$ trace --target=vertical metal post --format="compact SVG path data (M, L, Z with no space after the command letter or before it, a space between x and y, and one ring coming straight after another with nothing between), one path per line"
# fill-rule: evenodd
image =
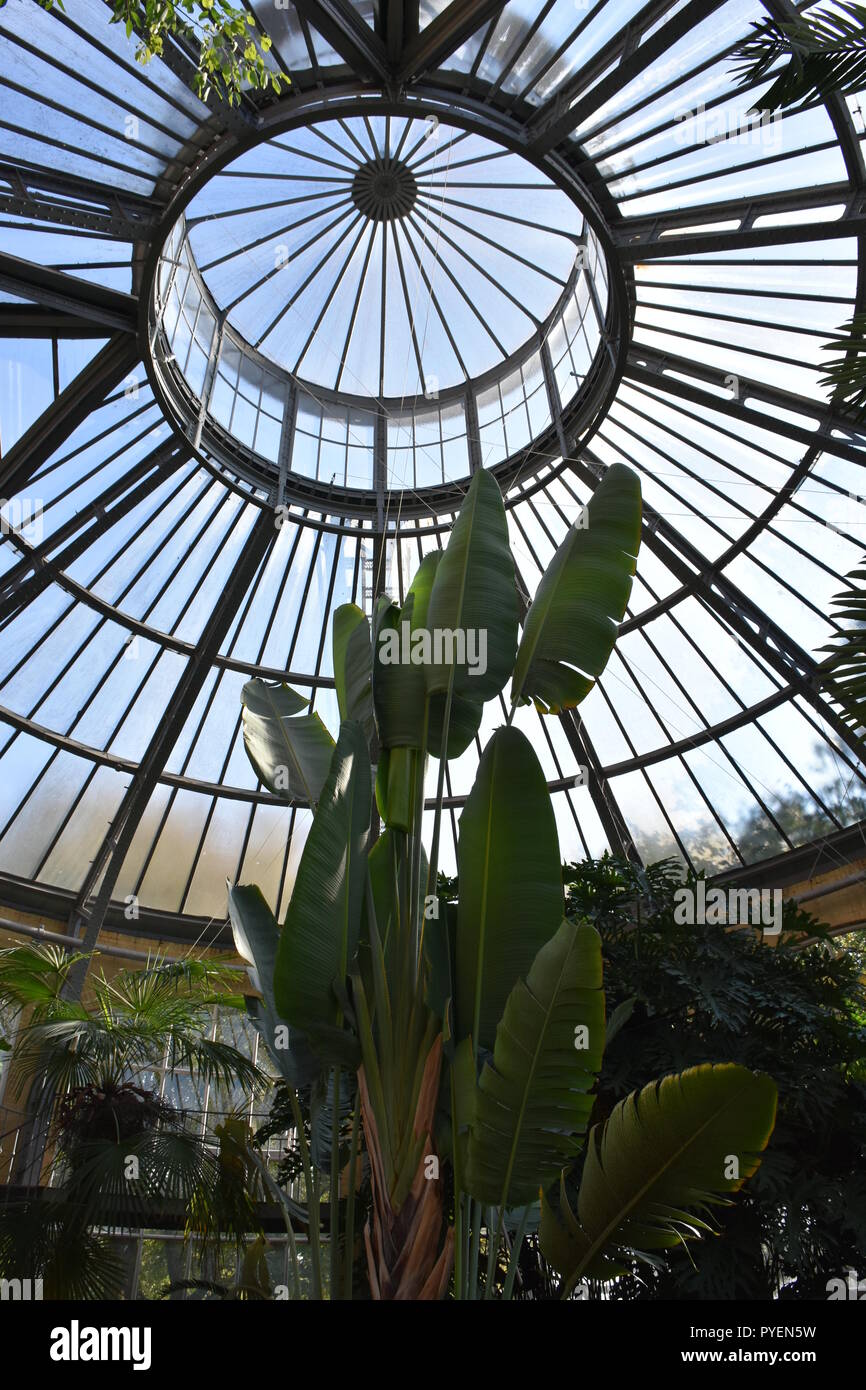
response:
M471 382L467 387L465 395L465 412L469 465L471 475L480 470L483 465L480 436L480 431L475 394Z

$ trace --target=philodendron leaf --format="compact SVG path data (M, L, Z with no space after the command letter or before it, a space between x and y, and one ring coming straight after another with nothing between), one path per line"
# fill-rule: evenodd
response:
M251 982L261 997L247 999L247 1008L283 1078L295 1089L308 1085L318 1076L322 1066L321 1059L314 1054L304 1036L278 1016L274 998L274 972L280 933L279 926L258 886L228 884L228 904L235 947L238 953L250 966Z
M368 749L361 725L350 721L343 723L320 800L303 849L278 950L274 982L275 1003L282 1017L307 1034L321 1055L345 1061L345 1037L340 1035L342 1011L331 984L336 979L345 980L356 952L367 871L367 838L370 822L372 789Z
M512 990L497 1030L492 1062L484 1065L478 1085L464 1186L478 1201L494 1207L529 1204L537 1198L539 1186L547 1186L580 1151L594 1100L590 1092L601 1064L605 1030L601 940L594 926L564 920L553 938L540 948L524 981L519 981Z
M517 981L526 976L539 949L555 934L563 918L564 910L561 866L555 818L544 774L528 739L512 726L497 729L484 750L475 780L459 822L458 856L459 894L456 952L456 1026L458 1039L471 1034L477 1047L492 1049L506 1000Z
M542 1223L542 1251L570 1285L583 1275L605 1277L623 1252L642 1252L673 1247L700 1236L707 1226L702 1216L710 1205L723 1203L756 1171L774 1125L777 1093L773 1079L733 1064L706 1064L649 1084L617 1105L606 1122L591 1130L575 1214L571 1211L563 1184L557 1213L545 1199Z
M369 619L355 604L343 604L334 613L332 628L333 662L336 690L341 721L354 720L361 724L369 741L373 731L372 680L372 651Z
M559 713L563 709L576 707L587 695L609 659L630 593L641 535L641 493L638 475L621 463L609 467L580 518L580 524L571 527L544 574L524 623L511 689L511 704L525 703L531 698L543 712Z
M502 690L513 668L517 643L518 603L513 559L509 543L507 519L500 489L492 475L483 468L474 474L434 577L425 621L432 638L434 660L426 667L427 691L446 693L451 682L453 694L476 704L493 698Z
M272 792L290 801L303 801L315 807L327 775L335 742L317 714L297 714L309 703L284 683L254 678L244 685L241 696L244 743L248 757L261 782Z

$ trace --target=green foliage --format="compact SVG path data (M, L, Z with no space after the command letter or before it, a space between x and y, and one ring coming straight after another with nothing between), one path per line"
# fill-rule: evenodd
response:
M830 672L824 684L828 694L841 705L843 717L860 742L865 755L866 746L863 742L866 731L866 591L862 582L866 579L866 561L861 561L861 565L847 576L848 587L834 599L836 621L843 624L842 631L821 650L830 653L823 666ZM866 401L866 382L864 382L864 401Z
M512 672L517 648L518 628L518 600L504 504L497 482L486 469L479 469L472 478L433 580L427 613L427 627L434 632L486 632L486 670L482 672L458 660L431 663L424 668L428 692L449 692L477 704L498 696Z
M569 1206L564 1177L557 1217L543 1200L541 1249L567 1279L566 1290L583 1274L607 1278L625 1271L618 1259L644 1257L647 1251L678 1248L710 1229L702 1216L709 1206L721 1204L724 1193L733 1193L758 1169L760 1151L766 1146L775 1119L776 1087L770 1078L730 1064L699 1066L651 1083L619 1103L605 1122L594 1127L589 1137L575 1212Z
M461 888L457 920L455 1009L457 1037L472 1036L477 1047L492 1048L498 1024L512 988L529 971L537 951L554 935L562 918L563 903L558 840L554 813L542 770L527 738L516 729L505 727L496 731L484 750L475 780L460 820L458 866Z
M752 36L737 49L734 56L740 60L740 76L744 84L755 84L772 74L780 60L786 60L784 67L760 102L760 109L769 110L799 106L837 94L844 96L854 95L866 87L866 6L840 0L832 9L818 10L783 23L772 19L752 26Z
M243 733L246 752L259 779L271 792L287 800L304 800L312 806L317 804L328 773L335 742L317 713L301 714L308 701L284 683L254 678L245 684L241 692Z
M280 1020L274 997L274 976L280 932L278 924L259 889L254 886L228 886L228 903L235 947L239 955L248 963L251 982L258 994L245 997L246 1009L260 1032L278 1072L293 1087L305 1087L318 1077L322 1064L302 1034ZM282 1030L278 1047L276 1036L278 1028Z
M0 1007L20 1020L10 1064L16 1095L28 1080L57 1094L53 1113L52 1202L13 1199L0 1204L0 1277L43 1278L45 1298L107 1298L120 1296L125 1271L99 1228L151 1219L154 1205L181 1201L200 1252L217 1249L224 1240L241 1241L257 1225L253 1201L260 1188L244 1159L246 1122L230 1117L216 1129L217 1154L201 1134L198 1114L188 1125L185 1115L138 1081L155 1065L188 1070L197 1082L229 1090L236 1084L261 1091L269 1080L240 1050L210 1036L213 1006L241 1010L244 1002L235 992L238 970L205 961L155 962L145 968L89 977L90 1004L66 1000L62 994L70 967L81 958L41 944L0 951Z
M366 839L370 821L372 789L368 752L360 724L343 722L316 814L307 839L277 952L274 980L275 1003L280 1015L309 1036L315 1046L332 1060L352 1060L349 1035L342 1033L343 1007L334 992L333 984L345 981L357 948L367 872Z
M781 109L800 110L817 101L854 96L866 88L866 6L841 0L830 9L817 10L785 22L769 19L752 26L752 37L734 51L739 63L738 75L744 86L756 85L774 73L776 78L755 107L768 112ZM866 378L863 371L866 360L866 314L857 313L837 331L837 336L824 346L834 354L821 384L832 387L834 400L860 418L866 414ZM776 65L784 59L784 66L780 72Z
M266 61L272 45L270 37L260 28L254 14L228 0L112 0L112 23L123 25L127 38L136 40L136 60L143 65L165 54L166 46L174 40L192 49L198 56L192 86L203 102L213 96L232 105L238 105L246 88L278 92L289 79ZM63 0L36 0L41 9L66 11Z
M19 1095L30 1080L73 1091L90 1085L102 1090L121 1085L136 1073L167 1061L169 1069L188 1069L195 1080L229 1089L236 1081L255 1089L267 1083L264 1074L239 1050L208 1036L214 1003L233 1009L243 1009L243 998L236 994L239 970L204 961L163 962L157 959L146 969L123 970L110 979L96 972L88 980L94 1002L90 1006L63 998L63 985L76 956L64 962L58 949L41 944L0 951L0 1007L22 1018L13 1055L15 1067L12 1094Z
M587 695L609 660L629 597L640 543L642 506L640 484L634 472L622 464L612 464L592 496L578 526L571 527L547 569L527 615L514 669L511 700L524 703L532 696L539 708L553 713L577 706Z
M603 1054L604 1018L600 940L594 928L564 921L554 936L538 951L525 980L513 986L497 1029L493 1058L484 1065L477 1089L468 1147L466 1188L478 1200L499 1208L535 1202L539 1187L549 1186L581 1149L592 1104L590 1094Z
M866 415L866 381L864 377L864 360L866 356L866 313L857 313L837 330L836 336L823 345L823 349L834 354L828 362L826 374L821 378L821 384L831 388L834 402L849 410L861 421Z
M368 740L372 737L374 727L372 699L372 655L370 629L365 615L355 604L343 604L334 612L332 644L334 673L340 720L353 720L361 724Z
M518 600L504 504L496 480L483 469L474 475L443 553L426 556L401 607L381 595L370 630L360 610L344 605L335 618L333 661L342 726L299 864L273 972L273 1011L307 1038L331 1068L311 1092L309 1137L302 1117L300 1091L286 1087L310 1203L311 1250L316 1251L315 1150L328 1130L315 1116L330 1114L330 1289L351 1291L351 1269L341 1278L339 1174L351 1092L342 1070L359 1068L350 1164L361 1114L373 1196L365 1238L371 1291L376 1298L443 1297L454 1260L456 1297L478 1297L481 1230L489 1243L485 1298L498 1288L498 1253L516 1203L514 1250L518 1249L540 1186L553 1186L562 1167L582 1154L605 1030L598 934L589 926L563 920L563 889L555 818L543 771L529 740L511 724L517 705L531 695L544 713L577 703L605 667L627 602L640 538L640 489L636 474L617 464L608 470L589 505L586 526L572 530L543 578L518 651ZM664 1082L656 1121L651 1098L633 1099L602 1167L625 1166L638 1184L647 1153L636 1150L637 1106L675 1150L696 1113L706 1132L693 1169L684 1162L655 1177L665 1220L680 1223L680 1208L731 1186L721 1177L725 1141L742 1151L745 1177L755 1169L745 1151L762 1148L773 1122L774 1089L769 1079L723 1069ZM447 758L463 750L480 725L482 705L499 694L512 676L511 714L489 739L459 822L457 907L428 891L436 879ZM244 688L246 747L260 776L271 777L298 717L285 686L251 690ZM256 890L234 887L229 895L240 948L259 978L272 967L274 930ZM643 1210L610 1224L597 1177L579 1222L594 1255L649 1225ZM454 649L413 660L415 636L485 634L487 669L480 673ZM422 840L424 769L428 753L440 758L429 865ZM742 1114L725 1129L728 1106L710 1127L705 1112L735 1073ZM387 828L377 843L371 832L370 754L378 758L376 798ZM449 1161L455 1228L445 1231L439 1155ZM268 991L259 983L263 1035L272 1033ZM349 714L368 720L370 686L375 724L372 738ZM517 1254L513 1254L501 1290L510 1298ZM346 1243L354 1230L355 1198L346 1209ZM612 1015L611 1035L627 1023L628 1008Z
M733 1206L715 1217L724 1238L705 1242L693 1264L686 1255L672 1255L664 1267L619 1279L612 1296L626 1298L768 1299L781 1284L784 1298L826 1297L825 1281L849 1265L856 1267L866 1245L866 1028L862 956L822 937L821 925L791 902L784 904L783 931L819 938L818 944L799 951L784 937L775 949L761 942L751 930L675 924L673 893L682 881L682 865L667 860L642 870L609 856L565 867L568 913L594 921L602 938L609 1010L631 1001L631 1015L607 1045L593 1119L602 1122L620 1101L658 1076L713 1062L728 1062L773 1075L780 1094L776 1128L760 1169Z

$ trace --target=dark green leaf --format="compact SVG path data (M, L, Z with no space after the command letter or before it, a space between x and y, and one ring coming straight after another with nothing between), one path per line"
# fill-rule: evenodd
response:
M248 1010L263 1038L270 1054L284 1079L295 1089L308 1085L316 1078L321 1070L321 1061L312 1051L302 1034L279 1018L274 999L274 975L280 932L278 924L258 887L252 886L228 885L228 898L230 917L235 947L239 955L251 965L251 982L262 998L247 1000Z
M710 1205L724 1203L756 1170L775 1123L776 1087L771 1078L732 1064L706 1064L648 1085L618 1104L605 1124L592 1128L574 1215L562 1189L558 1214L546 1204L542 1224L542 1250L570 1282L583 1274L604 1276L610 1273L610 1261L623 1251L646 1251L677 1247L708 1229L701 1215Z
M492 1049L499 1020L513 986L528 972L538 950L555 934L563 917L563 894L556 822L544 775L530 742L515 727L497 729L484 751L475 781L459 823L458 864L460 886L456 954L456 1026L459 1039L471 1034L478 1046Z
M370 822L372 788L368 750L361 725L348 721L342 725L320 801L304 847L278 949L275 976L275 1002L280 1015L309 1036L315 1047L329 1057L341 1019L341 1009L331 986L335 978L345 979L356 952L367 870L367 840Z
M517 646L518 602L503 497L493 476L483 468L474 475L432 582L426 624L434 640L434 657L439 654L443 659L426 667L427 687L432 692L446 692L453 675L453 694L476 704L494 698L503 688L512 671ZM442 652L436 654L435 642L442 643ZM461 661L458 643L461 639L464 647Z
M242 692L244 742L248 756L259 779L270 791L290 801L299 800L315 806L321 794L334 748L334 741L317 714L301 715L297 714L308 702L285 684L255 678L244 685Z
M547 1186L580 1151L593 1102L590 1092L601 1064L604 1041L604 1004L600 937L592 926L563 921L555 936L538 951L526 978L511 991L497 1030L493 1059L482 1070L469 1142L465 1187L477 1200L495 1207L529 1204L537 1198L539 1186Z
M582 516L583 525L571 527L544 574L526 618L515 667L511 693L512 704L532 698L540 709L554 713L577 706L590 690L609 659L629 597L640 542L641 522L641 496L638 476L623 464L613 464L604 475Z

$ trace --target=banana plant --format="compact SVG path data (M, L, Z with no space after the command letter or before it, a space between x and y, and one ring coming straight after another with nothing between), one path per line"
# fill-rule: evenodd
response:
M513 722L519 706L531 703L545 716L575 708L589 694L611 654L631 590L641 532L641 489L636 474L619 463L610 467L552 559L521 622L505 505L494 477L483 469L474 475L444 550L426 555L401 606L383 594L370 618L348 604L334 618L334 673L341 723L336 741L314 722L303 697L283 685L252 679L242 692L245 749L263 785L290 802L299 797L315 810L281 929L256 888L229 886L236 945L255 973L259 1025L287 1082L297 1086L311 1069L331 1076L335 1094L348 1073L361 1122L372 1197L362 1239L374 1299L510 1297L524 1231L538 1225L542 1247L569 1297L582 1275L615 1274L618 1254L678 1245L706 1232L708 1205L726 1201L754 1170L773 1126L776 1090L771 1080L736 1067L705 1067L665 1080L593 1126L593 1090L604 1049L605 1020L600 937L590 924L566 919L556 821L543 770L529 741ZM459 821L456 905L436 892L446 766L479 735L485 703L501 698L510 680L505 720L487 742ZM340 1146L336 1126L332 1148L330 1241L331 1297L350 1296L356 1183L349 1182L341 1277ZM484 636L485 663L470 661L470 632ZM429 759L437 763L433 801L424 799ZM424 816L433 811L429 851L423 842ZM585 1160L573 1210L576 1167Z

